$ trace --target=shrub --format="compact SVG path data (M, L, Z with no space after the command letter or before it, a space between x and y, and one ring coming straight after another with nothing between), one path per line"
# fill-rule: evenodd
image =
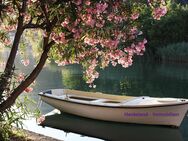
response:
M18 99L17 98L16 104L12 108L8 110L4 113L0 113L0 141L8 141L11 136L15 134L14 126L15 127L18 129L22 129L23 127L23 120L25 120L34 115L35 113L35 116L39 116L37 115L39 111L38 109L34 110L34 112L30 110L28 106L32 104L33 104L34 100L33 102L29 97L25 96L23 96Z

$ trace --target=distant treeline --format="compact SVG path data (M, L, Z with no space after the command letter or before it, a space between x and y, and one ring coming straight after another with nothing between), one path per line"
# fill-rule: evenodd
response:
M177 2L183 4L187 4L188 2L188 0L177 0Z
M170 3L169 1L169 9L167 15L164 17L159 21L154 20L147 17L147 11L146 9L146 13L141 19L143 23L143 30L145 35L143 36L146 36L148 41L148 45L147 50L145 54L146 57L154 58L158 60L163 60L168 58L168 60L178 60L182 61L182 59L188 59L188 48L188 44L185 43L188 42L188 4L184 5L172 2ZM178 0L182 2L184 1L188 2L188 0ZM184 57L180 57L183 54ZM179 57L174 57L178 55Z

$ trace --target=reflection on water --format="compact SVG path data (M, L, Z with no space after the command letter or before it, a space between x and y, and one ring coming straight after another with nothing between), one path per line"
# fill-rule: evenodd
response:
M146 64L142 62L135 62L132 67L125 69L119 67L113 68L115 67L110 67L102 71L101 71L99 79L96 80L97 88L91 91L98 91L107 93L123 95L122 94L137 96L144 95L150 96L165 97L181 97L188 98L188 95L185 93L188 92L188 86L187 88L188 80L188 65L166 64L162 64L148 63ZM83 90L90 90L83 80L82 77L81 67L74 65L76 66L68 66L62 68L62 80L64 88L69 88Z
M88 136L96 137L102 139L110 141L162 141L183 141L183 139L179 129L160 126L156 126L128 124L122 123L109 122L94 120L76 116L64 113L60 114L57 114L49 116L46 116L46 119L42 125L42 126L46 126L55 128L63 130L67 132L73 132Z
M43 128L43 127L36 124L36 120L35 119L32 119L24 121L24 129L34 132L41 134L57 139L65 141L102 141L104 140L92 137L85 136L78 134L71 132L73 133L68 132L68 133L62 130L57 129L48 127Z

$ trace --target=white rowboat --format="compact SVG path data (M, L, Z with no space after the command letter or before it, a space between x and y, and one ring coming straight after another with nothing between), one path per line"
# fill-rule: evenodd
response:
M43 101L60 110L61 111L80 116L95 119L101 120L118 122L135 123L141 124L160 125L166 125L179 127L188 109L188 99L176 98L159 98L144 96L139 97L123 96L118 96L106 94L96 92L87 92L75 90L63 89L54 89L38 93L41 97L42 101Z

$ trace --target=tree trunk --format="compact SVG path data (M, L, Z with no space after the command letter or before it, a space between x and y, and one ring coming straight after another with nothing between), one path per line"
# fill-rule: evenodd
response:
M12 74L14 62L18 48L21 36L23 32L23 31L20 26L18 26L14 41L13 45L12 46L11 51L9 55L9 58L8 58L6 66L4 72L1 76L0 87L0 95L1 97L4 91L7 87L9 79L12 77Z
M49 37L51 32L54 26L58 19L59 18L55 17L50 24L46 27L46 31L49 33L48 36L48 37L44 37L43 44L43 52L40 59L39 63L37 65L28 77L15 89L13 91L7 99L6 99L1 103L0 104L0 113L2 113L4 112L12 106L15 102L18 96L34 81L41 71L48 57L48 53L51 47L52 46L53 46L55 42L53 41L52 40L49 44ZM6 67L5 72L7 71L9 72L13 68L15 57L17 52L20 39L21 36L24 30L23 23L23 21L24 17L20 15L19 19L18 20L18 28L20 24L20 30L21 31L17 30L18 35L16 35L15 40L18 40L12 45L16 46L12 48L11 51ZM24 12L26 9L26 2L28 1L23 1L22 10L21 8L21 13L26 13ZM48 23L48 17L46 17ZM5 90L1 91L0 89L0 92L3 92ZM8 80L5 81L8 82ZM45 8L44 11L45 13ZM7 85L9 84L4 84ZM1 90L1 85L0 88ZM1 97L1 93L0 94Z
M48 53L51 47L54 43L55 42L51 42L51 43L45 45L45 44L44 45L44 50L42 54L39 62L35 68L27 78L15 89L14 90L11 94L5 101L0 104L0 112L2 113L11 107L15 102L17 98L30 84L34 81L41 71L48 57ZM47 41L45 40L44 40L44 43Z
M9 79L12 77L12 72L14 63L18 49L19 44L21 36L22 36L24 30L23 25L24 20L24 16L20 14L18 20L18 24L17 29L13 43L10 54L9 53L9 58L8 58L4 72L1 76L0 85L0 100L1 100L2 95L8 84ZM22 7L20 11L18 12L21 13L25 13L27 4L27 1L23 1Z

